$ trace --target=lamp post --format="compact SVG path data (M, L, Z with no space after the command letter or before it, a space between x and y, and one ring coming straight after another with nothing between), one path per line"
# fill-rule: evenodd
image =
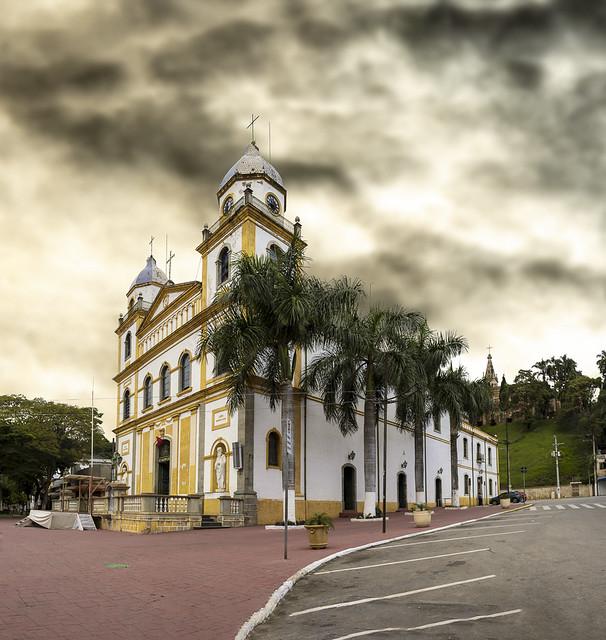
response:
M525 479L528 469L526 466L522 466L520 469L521 475L522 473L523 483L523 489L525 495L526 493L526 483Z
M511 490L510 461L509 444L508 426L512 421L512 417L506 417L506 442L505 440L506 447L506 460L507 482L507 491L510 492Z

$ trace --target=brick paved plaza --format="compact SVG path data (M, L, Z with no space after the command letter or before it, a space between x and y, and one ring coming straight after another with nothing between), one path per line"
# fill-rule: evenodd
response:
M208 639L232 639L242 623L264 604L281 582L306 564L342 549L415 531L411 517L399 513L390 515L387 535L381 534L381 522L366 523L336 522L326 551L308 550L306 531L291 531L289 561L282 559L282 533L258 527L149 535L136 535L105 531L91 532L63 531L14 527L16 520L0 518L0 639L5 640L75 640L81 637L97 640L118 637L130 640L187 638ZM436 510L431 528L488 515L500 507L476 507L464 510Z

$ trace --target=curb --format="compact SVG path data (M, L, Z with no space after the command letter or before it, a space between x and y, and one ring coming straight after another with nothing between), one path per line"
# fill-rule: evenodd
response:
M480 521L504 514L522 510L531 507L534 503L525 503L521 506L500 510L488 515L418 532L406 534L392 538L369 543L356 547L347 548L308 564L287 579L274 591L265 605L254 613L241 627L233 640L245 640L256 627L267 619L298 581L316 569L337 558L359 551L409 538L417 537L471 523Z

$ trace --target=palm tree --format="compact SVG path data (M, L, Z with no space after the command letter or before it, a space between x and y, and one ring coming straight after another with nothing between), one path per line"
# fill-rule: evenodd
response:
M295 519L294 488L294 457L290 445L294 420L293 382L299 355L302 349L314 348L322 338L327 321L355 305L361 291L360 284L343 279L326 283L305 273L303 245L298 237L294 237L287 251L268 256L241 255L228 286L218 292L215 299L218 311L203 332L197 351L203 357L210 353L227 369L228 406L231 413L244 405L252 380L261 385L268 398L271 409L275 410L279 403L281 413L283 486L288 495L288 513Z
M344 435L354 432L358 429L356 410L363 401L364 478L365 488L363 514L374 515L376 511L377 494L376 481L376 427L381 389L394 388L398 382L412 387L414 380L419 373L409 347L414 335L425 322L424 318L416 312L408 312L399 307L386 309L373 306L364 318L353 312L348 321L332 328L325 342L323 353L315 357L308 370L305 383L311 388L319 390L323 399L324 412L327 419L336 422Z
M415 463L415 499L418 504L426 501L424 456L426 427L430 419L439 420L445 411L457 416L461 413L460 391L456 383L455 374L445 371L453 359L467 348L466 339L451 332L442 334L430 330L426 324L417 335L414 347L414 356L424 374L418 378L414 388L404 385L399 386L396 413L401 424L412 424L414 429Z

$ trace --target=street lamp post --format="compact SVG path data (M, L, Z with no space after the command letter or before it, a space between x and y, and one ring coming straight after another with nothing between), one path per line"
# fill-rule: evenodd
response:
M522 466L520 469L521 475L522 473L523 483L523 487L524 495L526 492L526 483L525 479L528 469L526 466Z
M506 442L505 440L506 447L506 453L507 487L507 491L510 492L511 490L511 484L510 465L509 442L508 428L509 424L513 419L510 417L506 417Z

